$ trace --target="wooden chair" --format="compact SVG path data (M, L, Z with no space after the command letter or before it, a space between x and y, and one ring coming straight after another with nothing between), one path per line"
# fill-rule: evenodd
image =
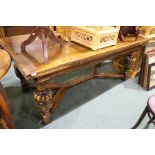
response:
M12 116L11 115L8 105L9 105L8 102L4 89L0 81L0 124L2 127L3 128L7 129L10 128L15 128L15 127ZM0 80L2 79L7 72L10 67L11 61L11 59L8 53L5 51L1 49L0 50Z
M146 115L147 114L148 114L149 120L147 124L147 126L151 123L153 123L155 126L155 96L152 96L148 99L146 108L144 110L136 123L132 128L132 129L136 129L142 121Z
M155 26L142 26L140 29L140 36L145 37L143 38L151 39L155 38Z

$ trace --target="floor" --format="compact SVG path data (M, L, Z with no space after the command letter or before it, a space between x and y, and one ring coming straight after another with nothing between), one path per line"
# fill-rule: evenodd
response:
M17 79L12 65L8 73L2 81L2 83L4 86L10 102L11 111L13 115L15 122L17 128L22 129L34 129L38 128L45 129L61 129L59 128L67 129L71 128L78 129L127 129L131 128L138 118L146 105L146 102L149 96L155 94L155 90L147 91L143 90L137 83L137 79L131 79L124 81L117 79L93 79L89 81L83 83L75 87L70 88L58 107L53 116L53 121L46 125L42 125L41 118L39 112L37 108L33 102L32 90L26 93L23 93L21 88L19 79ZM73 79L79 75L85 74L90 71L91 67L89 67L59 78L54 81L61 81L69 79ZM102 63L102 66L100 70L110 72L114 70L111 67L111 62L107 61ZM148 128L153 129L155 128L152 124L148 127L146 127L146 123L148 120L147 115L144 120L138 128Z

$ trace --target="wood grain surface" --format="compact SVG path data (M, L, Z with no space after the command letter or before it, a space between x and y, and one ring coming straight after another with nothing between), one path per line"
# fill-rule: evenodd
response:
M23 75L25 79L29 80L30 79L41 77L48 74L55 74L58 72L62 72L71 68L77 68L82 65L86 65L92 62L111 57L124 53L125 54L132 49L144 44L146 40L147 39L141 38L140 37L137 41L131 42L120 42L115 46L113 46L105 48L95 51L90 50L90 49L83 46L75 43L73 42L66 42L64 46L61 49L58 44L53 44L53 43L49 41L48 45L49 57L49 62L48 64L44 64L44 60L42 48L41 43L39 39L35 40L35 42L28 46L26 49L27 52L24 54L21 50L20 46L22 42L28 38L28 35L20 35L22 36L18 36L6 38L1 38L0 41L1 46L11 55L20 71Z
M0 79L6 74L9 68L11 63L11 59L8 53L5 51L1 49L0 50Z

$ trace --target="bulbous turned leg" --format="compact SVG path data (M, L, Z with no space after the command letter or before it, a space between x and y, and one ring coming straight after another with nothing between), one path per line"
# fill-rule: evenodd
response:
M52 103L52 98L53 94L51 90L49 89L44 89L46 90L43 90L39 91L41 90L36 90L34 93L34 100L36 104L40 111L43 121L44 124L46 124L50 122L52 118L52 112L51 114L50 110L53 104Z
M129 54L126 58L124 62L124 71L125 79L126 79L130 76L128 75L130 70L132 70L132 68L133 68L136 61L136 59L133 53L132 53L130 54Z

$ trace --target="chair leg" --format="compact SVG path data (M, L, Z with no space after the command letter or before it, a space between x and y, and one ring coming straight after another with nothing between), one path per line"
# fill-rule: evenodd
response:
M153 116L152 123L155 125L154 119L155 121L155 116Z
M154 119L155 121L155 116L153 115L152 117L149 111L148 112L148 116L150 120L149 120L147 124L153 123L155 125Z
M9 128L15 128L15 127L12 116L9 109L8 104L7 98L2 86L0 82L0 110L1 110L3 115L9 126Z
M1 125L3 129L9 129L9 128L6 122L3 118L0 118L0 125Z
M155 121L155 117L152 117L147 123L144 129L148 129L148 128L151 122L152 123L155 125L154 119Z
M136 123L131 129L136 129L137 128L144 118L148 111L147 105L146 107L141 115Z

